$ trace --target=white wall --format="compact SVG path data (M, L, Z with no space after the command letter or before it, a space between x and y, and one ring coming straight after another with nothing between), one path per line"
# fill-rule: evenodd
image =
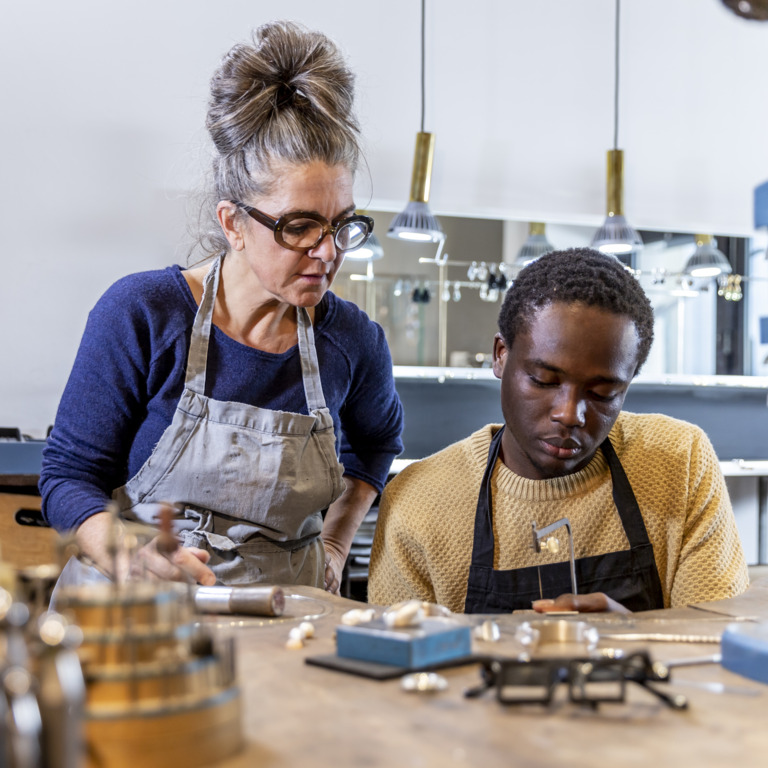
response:
M362 3L349 0L151 0L40 0L36 3L5 3L0 31L1 164L0 209L4 237L0 291L0 423L38 432L51 422L90 306L109 283L126 272L185 260L185 195L197 186L208 160L203 125L208 79L223 52L255 26L280 14L327 32L341 44L358 76L359 110L367 142L370 179L359 184L358 202L370 208L397 210L408 193L414 140L419 123L419 0L391 0ZM604 214L605 153L612 143L613 73L613 0L428 0L426 128L438 135L431 204L437 213L597 225ZM626 151L626 212L636 227L751 235L752 187L768 178L767 103L763 86L768 66L768 25L740 20L715 0L625 0L623 4L620 144Z

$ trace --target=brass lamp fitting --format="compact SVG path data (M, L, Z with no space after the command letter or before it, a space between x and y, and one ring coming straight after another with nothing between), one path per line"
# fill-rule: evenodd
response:
M623 215L623 150L614 149L607 152L607 215L612 216Z
M435 141L434 133L417 132L410 196L410 201L428 203L430 189Z

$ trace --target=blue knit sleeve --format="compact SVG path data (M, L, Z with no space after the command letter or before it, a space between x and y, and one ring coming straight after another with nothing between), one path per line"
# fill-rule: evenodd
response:
M53 429L44 450L40 481L43 517L58 530L73 530L90 516L105 509L113 489L127 481L130 454L139 428L148 418L147 409L154 378L169 390L168 396L177 400L181 391L186 350L185 324L195 312L183 305L183 295L177 286L178 274L169 269L127 276L109 288L90 313L74 364L59 405ZM158 359L167 370L159 371L154 364Z
M383 488L393 460L403 449L401 438L403 426L403 410L395 388L391 356L383 329L355 306L333 296L334 314L330 321L332 338L346 355L350 370L349 386L340 414L341 426L340 459L345 469L345 474L366 481L380 492Z

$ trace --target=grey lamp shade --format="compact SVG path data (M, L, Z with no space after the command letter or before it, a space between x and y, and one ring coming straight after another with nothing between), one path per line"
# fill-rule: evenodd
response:
M549 242L545 233L545 224L532 221L529 225L529 234L526 240L521 247L515 259L515 266L522 267L534 261L544 254L554 250L554 246Z
M623 215L617 214L613 215L609 214L602 225L594 235L591 246L605 254L617 256L623 254L628 254L640 250L643 246L642 239L634 228L628 223Z
M427 202L412 201L408 202L404 210L393 219L387 233L389 237L413 241L430 242L438 242L444 238L443 230L438 220L432 213Z
M724 254L717 249L715 239L710 235L695 235L697 248L687 262L684 268L684 273L693 277L715 277L721 274L731 274L732 266Z

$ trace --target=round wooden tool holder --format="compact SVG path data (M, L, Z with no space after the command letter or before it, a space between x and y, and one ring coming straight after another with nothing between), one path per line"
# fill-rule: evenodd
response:
M242 745L240 692L235 678L233 642L214 638L208 628L195 623L191 598L184 588L164 583L132 582L123 585L95 584L62 588L59 605L83 631L81 660L86 682L86 768L166 768L170 765L201 766L216 762L238 751Z

